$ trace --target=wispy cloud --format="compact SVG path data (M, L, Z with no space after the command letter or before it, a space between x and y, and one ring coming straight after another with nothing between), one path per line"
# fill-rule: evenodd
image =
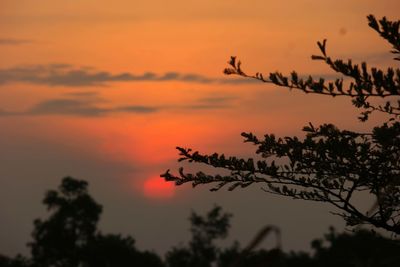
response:
M228 96L212 97L206 97L195 100L191 103L188 103L176 105L165 105L155 106L150 104L140 105L135 104L129 105L119 105L113 106L102 98L95 92L91 92L88 94L84 94L74 93L66 94L62 97L53 99L48 99L38 103L23 111L9 111L0 109L0 117L7 116L28 116L53 115L87 117L101 117L116 113L137 114L145 115L170 110L168 111L197 110L212 110L232 107L232 100L236 98Z
M79 97L96 97L100 94L98 92L94 91L79 91L77 92L73 92L65 93L66 96Z
M67 64L50 64L46 65L17 66L12 68L0 69L0 85L16 82L53 86L76 87L82 87L105 86L115 82L162 82L179 81L189 83L212 84L210 83L230 85L253 84L263 84L255 79L248 79L241 77L225 76L221 74L219 78L205 76L200 74L172 72L167 72L163 74L159 74L152 72L147 72L140 74L136 74L128 72L114 73L107 71L97 71L90 67L77 67ZM315 74L314 77L324 77L328 79L340 77L334 73L324 74Z
M209 83L234 84L249 83L254 83L254 81L249 79L242 79L226 77L216 78L208 77L200 74L172 72L168 72L163 74L158 74L151 72L146 72L142 74L134 74L129 72L117 73L112 73L108 71L96 71L91 68L85 67L76 67L66 64L50 64L46 65L20 66L6 69L0 69L0 85L15 82L19 82L52 86L82 87L85 86L105 86L114 82L157 82L180 81L190 83L200 83L204 84Z
M212 97L207 97L201 98L194 102L193 103L182 106L181 108L185 109L198 110L219 109L228 108L232 106L232 102L237 98L230 96L214 96Z
M58 99L54 99L41 102L29 109L28 111L21 113L21 115L69 115L90 117L94 117L103 116L113 113L121 112L126 113L133 113L146 114L158 112L161 109L156 107L150 106L134 105L111 107L102 107L92 101L80 99L65 99L62 98Z
M4 116L13 115L11 113L2 109L0 109L0 116Z
M33 42L32 40L27 39L23 39L7 38L0 38L0 45L18 45L29 44Z
M43 101L34 106L27 111L20 114L27 115L65 115L88 116L99 116L104 115L110 110L103 108L99 107L88 101L83 100L71 99L53 99L51 100Z
M113 73L109 71L98 71L91 67L78 67L67 64L49 64L47 65L41 65L19 66L10 68L0 69L0 85L18 82L51 86L78 87L94 87L92 86L102 87L107 86L115 82L162 82L179 81L189 83L211 84L232 85L262 85L262 82L252 79L235 76L226 76L221 74L219 77L210 77L200 74L191 73L167 72L163 74L159 74L152 72L147 72L140 74L136 74L129 72ZM323 77L328 80L331 80L342 77L341 75L333 72L327 73L318 73L310 74L315 78ZM303 78L309 77L300 73L299 76ZM264 75L267 77L268 73Z
M44 100L23 111L9 111L0 109L0 116L27 116L50 115L59 115L85 117L100 117L115 113L125 113L148 114L159 112L163 108L149 105L128 105L120 106L104 105L105 104L110 104L102 98L98 97L97 93L92 93L88 95L83 94L81 95L73 95L69 94L64 97Z
M127 72L115 74L107 71L94 71L88 68L77 68L67 64L52 64L48 65L21 66L7 69L0 69L0 84L4 84L14 82L22 82L36 84L42 84L52 86L67 86L71 87L80 86L103 86L113 82L128 82L151 81L181 81L199 83L209 83L214 81L214 80L204 76L196 74L184 74L176 72L169 72L161 75L152 72L148 72L141 74L135 74Z

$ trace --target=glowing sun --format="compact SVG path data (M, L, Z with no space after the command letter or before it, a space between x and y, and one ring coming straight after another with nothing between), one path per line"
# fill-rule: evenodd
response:
M166 182L163 178L159 177L151 177L145 181L143 185L143 189L144 195L150 198L161 199L169 198L173 197L175 192L175 188L174 184L170 182Z

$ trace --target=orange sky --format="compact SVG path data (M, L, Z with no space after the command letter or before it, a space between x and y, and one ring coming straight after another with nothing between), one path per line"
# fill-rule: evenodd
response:
M70 175L89 180L101 203L106 203L106 210L117 206L123 210L143 206L150 207L137 226L122 226L114 218L121 215L113 211L105 215L104 227L132 233L136 230L158 233L146 223L146 219L160 216L159 199L148 193L149 180L169 168L177 168L175 146L193 147L206 152L221 151L246 156L252 148L241 144L240 131L252 131L258 133L298 134L303 125L310 121L314 123L335 122L341 127L364 128L356 119L357 113L346 99L334 99L305 95L261 84L247 83L234 83L235 77L224 77L222 71L231 55L239 56L248 72L281 70L286 73L296 68L301 74L332 75L328 68L310 60L310 55L317 52L316 41L328 38L328 52L335 56L368 61L377 66L390 64L389 46L368 28L365 16L371 14L397 19L400 2L396 0L316 1L221 0L217 1L172 0L168 1L97 0L65 1L41 0L0 0L0 129L0 159L7 163L0 171L0 192L14 207L0 204L10 219L0 219L1 225L13 225L15 236L6 236L5 228L0 231L0 251L13 253L21 250L30 230L31 219L40 214L39 204L43 192L58 183L61 176ZM209 203L223 201L237 216L242 224L258 228L264 218L247 223L244 210L235 206L235 194L209 197L205 189L192 192L189 187L181 187L173 194L165 194L172 217L184 224L190 208L205 209ZM324 222L300 236L304 243L288 238L288 248L299 248L336 221L323 212L315 220ZM138 236L139 244L162 251L173 244L174 238L165 234L165 244L153 245L151 237ZM296 236L295 227L287 222L288 214L277 214L277 223L283 224L289 236ZM254 189L258 196L253 200L266 199L261 191ZM37 203L25 213L27 203ZM242 237L239 224L235 235Z

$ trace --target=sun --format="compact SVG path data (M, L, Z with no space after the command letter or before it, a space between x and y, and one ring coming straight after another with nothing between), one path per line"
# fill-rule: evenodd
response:
M163 199L172 198L175 194L175 188L174 184L170 182L166 182L163 178L159 177L151 177L146 180L145 181L143 185L143 192L146 197L154 199Z

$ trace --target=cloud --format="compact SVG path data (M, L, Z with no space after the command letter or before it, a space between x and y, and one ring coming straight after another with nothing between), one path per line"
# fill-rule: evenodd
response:
M228 108L232 106L232 101L236 99L235 97L229 96L213 96L211 97L207 97L201 98L189 105L185 105L180 108L194 110L206 110L215 109Z
M158 112L162 109L159 107L140 105L133 105L110 107L104 107L97 105L104 100L99 99L91 100L83 98L58 98L56 99L51 99L40 102L24 111L14 112L4 110L0 109L0 116L23 116L30 115L28 116L47 115L66 115L70 116L93 117L105 116L114 113L125 113L148 114Z
M247 78L241 77L233 78L232 75L231 76L219 79L218 82L222 84L233 85L250 84L262 84L262 82L258 80L254 79Z
M50 115L75 116L82 117L101 117L116 113L147 114L152 114L167 110L176 110L180 111L185 110L210 110L232 107L232 101L236 98L229 96L216 96L200 98L189 104L167 105L160 106L148 105L121 105L113 106L109 105L103 106L108 103L95 92L88 92L88 94L72 93L66 94L62 97L53 99L44 100L23 111L9 111L0 109L0 117L7 116L27 116Z
M0 109L0 116L4 116L11 115L11 113L2 109Z
M98 92L92 91L87 91L83 92L79 91L77 92L70 92L65 94L66 96L79 97L96 97L98 96Z
M87 101L72 99L54 99L39 103L27 111L22 114L27 115L66 115L89 116L98 116L105 115L108 111L107 109L98 107L91 103Z
M153 113L161 110L161 108L149 106L131 105L133 106L124 106L115 108L111 111L118 112L137 113Z
M211 84L232 85L264 85L259 80L235 76L221 76L217 78L213 77L209 77L199 74L190 73L168 72L161 74L151 72L147 72L140 74L134 74L129 72L115 73L107 71L97 71L91 67L77 67L67 64L50 64L44 65L19 66L5 69L0 69L0 85L16 82L20 82L32 84L37 84L50 86L81 87L106 86L114 82L160 82L179 81L189 83ZM323 77L329 81L342 76L337 73L332 72L330 73L315 73L311 75L315 78ZM300 73L300 77L307 79L309 75L304 75Z
M186 75L181 75L180 79L181 81L190 82L207 83L215 82L216 80L217 79L210 78L197 74L184 74Z
M148 72L141 74L135 74L127 72L119 73L113 73L106 71L96 71L89 67L77 67L67 64L49 64L47 65L19 66L6 69L0 69L0 85L15 82L20 82L53 86L81 87L84 86L105 86L113 82L145 82L147 81L158 82L179 81L191 83L213 83L228 84L256 83L258 82L250 79L244 79L227 77L215 78L205 76L200 74L172 72L168 72L164 74L157 74L152 72Z
M6 38L0 38L0 45L18 45L29 44L33 42L32 40L26 39L22 39Z
M104 116L108 114L119 112L128 113L136 113L147 114L157 112L161 109L160 108L149 106L134 105L126 106L120 106L108 108L103 107L99 107L94 101L78 99L65 99L61 98L59 99L54 99L41 102L36 105L27 111L22 114L25 115L73 115L78 116L93 117Z
M214 79L208 78L204 76L196 74L184 74L176 72L169 72L162 75L156 74L151 72L147 72L142 74L134 74L127 72L114 74L106 71L94 71L89 68L77 68L67 64L52 64L48 65L21 66L7 69L0 69L0 84L4 84L14 82L22 82L34 84L42 84L52 86L68 86L72 87L87 86L103 86L112 82L128 82L151 81L181 81L199 83L207 83L214 82Z

